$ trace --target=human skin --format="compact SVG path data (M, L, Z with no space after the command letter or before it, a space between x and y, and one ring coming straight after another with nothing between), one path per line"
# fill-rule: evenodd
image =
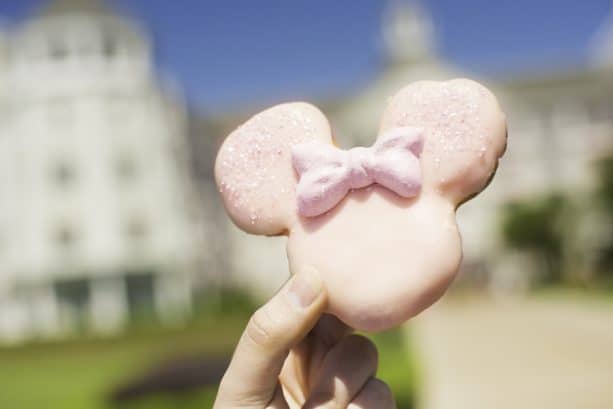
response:
M333 316L324 314L328 300L324 285L318 273L312 269L305 269L292 277L271 300L254 313L240 339L228 369L222 380L213 409L322 409L326 408L353 409L395 409L395 403L389 387L375 376L377 367L377 349L367 338L352 334L350 329Z

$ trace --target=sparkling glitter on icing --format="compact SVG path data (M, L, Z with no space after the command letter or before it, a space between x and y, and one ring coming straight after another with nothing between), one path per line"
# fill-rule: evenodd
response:
M282 207L281 203L294 203L295 178L291 165L290 146L316 137L316 129L312 119L301 109L288 106L262 113L238 128L226 141L218 159L218 174L220 175L219 190L224 196L227 205L238 214L244 214L250 224L254 225L261 220L271 222L277 217Z
M310 110L289 105L264 112L240 127L227 139L218 158L217 171L222 176L219 186L227 206L240 216L243 223L259 224L278 220L278 216L295 212L295 174L286 170L291 168L290 146L314 138L320 138L327 129L321 127L322 122ZM483 166L495 156L486 154L492 146L489 114L487 110L492 96L482 88L471 83L455 82L444 83L425 82L410 86L410 90L390 99L389 111L394 112L389 126L414 126L423 128L426 133L426 140L421 159L425 177L436 183L452 183L460 177L464 177L471 163Z
M449 183L457 177L461 177L461 172L469 168L468 163L481 161L491 143L485 121L482 120L483 110L489 103L490 94L481 87L468 82L451 82L434 84L430 82L419 83L409 87L406 92L401 93L389 103L394 126L416 126L424 128L427 135L422 157L422 164L433 173L432 178L440 183Z

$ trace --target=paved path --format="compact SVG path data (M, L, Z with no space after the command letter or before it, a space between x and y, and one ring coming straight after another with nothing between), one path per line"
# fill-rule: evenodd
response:
M412 329L413 338L422 360L424 376L420 409L613 409L613 302L549 298L498 301L455 299L442 302L415 320Z

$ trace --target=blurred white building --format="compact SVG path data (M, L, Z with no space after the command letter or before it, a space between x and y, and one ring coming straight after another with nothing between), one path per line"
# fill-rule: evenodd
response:
M605 26L596 32L597 44L594 49L595 62L578 69L554 70L540 73L488 80L476 79L486 84L497 95L508 119L509 138L507 150L492 184L475 199L462 206L457 213L463 238L464 256L464 271L483 273L492 286L514 288L526 285L530 278L524 262L504 249L500 242L500 207L510 200L527 199L554 191L569 192L574 198L588 200L595 181L593 160L613 151L613 29L613 10L610 18L605 20ZM348 143L370 143L377 129L386 98L410 82L426 79L436 80L470 76L449 65L437 56L431 20L419 1L393 1L389 3L383 29L389 60L388 65L377 80L360 93L341 104L331 121L339 128L339 134L353 138ZM577 253L586 253L598 233L594 230L595 236L584 241L586 249L578 249Z
M593 160L613 151L613 10L605 25L594 33L593 63L577 69L486 80L475 78L489 87L497 96L508 118L509 136L508 148L492 184L476 198L461 207L458 212L458 220L463 239L464 256L462 277L476 276L495 290L517 290L528 285L535 267L521 255L510 253L500 242L500 207L511 200L527 199L554 191L568 192L580 201L589 201L589 193L594 185ZM444 80L459 77L474 77L445 62L437 54L435 33L426 8L417 0L390 0L385 11L382 26L387 63L377 79L360 91L341 100L319 102L331 122L340 145L346 147L371 144L377 133L381 114L389 97L409 83L421 80ZM233 228L235 275L260 293L269 294L288 276L283 238L272 238L249 236ZM570 249L567 253L588 255L599 238L598 223L578 241L583 249Z
M42 11L0 38L0 211L0 340L18 340L29 337L62 335L81 327L105 332L118 330L130 316L152 313L167 321L179 319L189 312L193 277L198 268L203 246L197 226L200 219L193 200L195 191L189 179L185 114L180 96L160 86L153 70L150 39L134 22L114 14L97 0L58 0L47 5Z

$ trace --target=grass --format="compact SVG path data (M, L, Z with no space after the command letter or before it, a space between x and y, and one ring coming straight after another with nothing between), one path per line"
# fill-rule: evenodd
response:
M109 409L107 398L114 386L131 377L137 375L153 364L169 357L194 353L229 354L244 322L242 318L233 317L220 320L204 320L192 323L187 327L173 330L157 328L135 329L118 338L104 339L83 338L69 342L32 344L14 348L0 349L0 408L28 409L33 408L78 409ZM178 400L176 405L150 404L148 408L171 408L190 407L179 405Z
M386 382L392 390L396 399L397 405L397 409L412 409L415 405L416 391L418 384L418 370L416 357L413 354L409 340L406 339L407 333L398 328L390 331L378 334L372 338L379 350L379 366L378 377Z
M549 286L537 289L531 294L536 297L551 299L573 299L597 303L609 303L613 302L613 279L596 281L587 285L579 285L561 284Z
M221 318L205 317L194 321L184 328L164 329L150 325L134 328L119 337L102 339L82 337L68 342L46 343L34 343L17 347L0 349L0 408L15 409L53 408L58 409L105 409L114 408L106 398L114 387L123 381L141 373L153 364L174 356L201 353L224 355L230 354L247 319L246 314L234 312ZM398 409L411 409L414 397L415 369L401 330L394 330L389 332L376 335L374 339L380 350L380 367L379 376L391 386L398 400ZM209 389L178 395L162 394L137 400L114 407L121 409L180 409L211 408L216 390Z

